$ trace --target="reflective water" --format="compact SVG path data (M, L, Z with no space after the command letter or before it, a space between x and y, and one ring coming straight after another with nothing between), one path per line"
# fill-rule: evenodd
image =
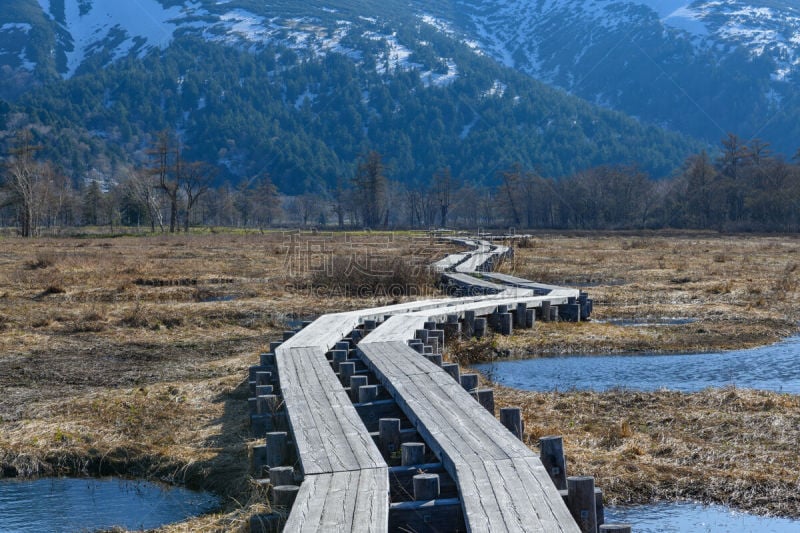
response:
M770 346L755 349L709 354L626 356L575 356L503 361L479 365L475 367L503 385L520 389L542 391L579 389L600 391L617 387L641 390L669 389L688 392L698 391L708 387L732 386L800 394L800 335Z
M210 511L219 506L218 497L209 494L161 484L112 478L44 478L35 480L0 480L0 533L76 532L110 528L118 526L131 530L151 529Z
M227 302L236 300L241 297L238 295L228 294L226 295L222 295L208 296L200 299L199 301L204 303L215 302Z
M620 326L632 326L636 327L641 326L661 326L684 325L698 321L694 318L680 317L661 317L659 318L631 319L620 319L598 320L594 322L603 323L607 323Z
M651 505L627 507L606 507L605 511L606 523L630 523L636 533L733 532L784 533L795 533L800 531L800 520L770 517L764 517L738 512L722 506L708 506L687 502L685 503L662 503Z

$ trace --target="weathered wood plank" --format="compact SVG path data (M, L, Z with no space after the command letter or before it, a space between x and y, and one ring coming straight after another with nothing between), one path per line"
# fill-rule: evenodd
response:
M421 371L417 361L427 361L407 345L397 342L359 346L364 358L382 382L387 380L387 386L403 411L442 462L444 467L458 483L465 517L470 531L501 530L516 531L578 531L573 520L567 519L568 512L545 470L532 451L512 435L445 372L435 365Z
M306 477L301 486L284 530L295 532L335 532L382 533L388 531L389 495L388 468L375 468L354 471L320 474Z
M356 498L354 514L354 530L369 533L376 533L384 531L388 528L389 498L390 487L387 467L360 471L359 483L356 492Z
M308 475L328 472L345 471L386 465L352 403L327 362L322 348L304 348L277 349L281 375L286 383L283 390L289 422L304 474Z

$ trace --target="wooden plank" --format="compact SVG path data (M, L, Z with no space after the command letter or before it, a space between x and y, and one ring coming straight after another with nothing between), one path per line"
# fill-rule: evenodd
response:
M328 472L345 471L386 466L384 461L352 403L327 362L322 349L296 348L285 350L279 348L277 357L281 366L281 377L287 379L283 391L289 422L304 474L308 475Z
M334 478L333 472L327 474L309 475L305 477L301 485L287 521L284 530L306 533L319 531L321 521L324 508L324 502Z
M300 357L293 357L299 352L292 350L279 348L276 351L276 358L278 362L284 402L293 439L301 465L302 470L305 475L318 474L333 471L329 457L319 452L323 447L323 440L308 399L306 395L307 390L314 388L315 384L302 382L302 361Z
M318 504L324 506L318 531L353 531L356 496L356 488L358 483L359 471L353 472L341 472L334 475L324 500Z
M374 468L376 469L361 470L357 489L354 516L354 530L367 533L375 533L386 531L388 527L389 505L389 493L390 487L389 483L388 468Z
M309 476L303 481L283 531L302 532L337 532L382 533L388 531L389 497L388 468L376 468L357 471L341 472Z
M499 293L504 291L508 288L502 285L474 277L466 273L444 273L443 277L447 282L449 284L464 287L480 289L487 291L492 291L495 293Z
M406 314L392 316L363 339L362 343L374 344L380 342L405 342L411 337L408 337L409 332L413 332L417 329L421 329L425 321L425 316Z
M307 326L281 345L278 350L304 347L321 348L325 351L350 333L359 323L360 314L356 312L325 314Z

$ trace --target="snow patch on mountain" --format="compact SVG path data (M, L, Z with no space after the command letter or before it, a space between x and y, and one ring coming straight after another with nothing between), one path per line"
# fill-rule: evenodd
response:
M221 23L227 27L227 38L230 40L243 39L246 41L258 43L264 43L270 40L274 32L271 21L267 21L264 17L259 17L247 11L240 9L235 9L219 16Z
M8 43L8 47L0 45L0 56L8 55L6 56L16 57L21 67L27 70L34 70L35 64L28 59L25 48L24 43L32 29L31 25L27 23L5 23L0 28L0 42Z
M144 39L151 46L166 46L171 40L177 25L171 20L181 16L181 9L177 7L165 8L156 0L137 0L130 2L97 2L90 4L88 9L83 9L78 1L66 1L64 6L66 19L64 26L68 31L72 40L71 47L66 47L68 76L72 76L90 52L102 47L103 42L110 38L114 39L116 33L128 36L117 48L115 57L122 57L134 48L137 40ZM38 0L46 15L51 16L50 0Z
M535 2L523 0L458 0L470 24L469 29L481 48L501 63L520 69L538 78L568 87L576 75L570 71L591 51L594 56L605 57L595 47L610 45L594 38L608 32L622 35L622 45L632 39L638 26L647 27L655 20L664 27L664 40L685 40L702 53L715 49L724 54L738 48L745 49L753 56L769 55L777 65L771 79L781 81L790 79L800 62L800 7L790 2L777 2L730 0L693 1L683 0L539 0ZM455 32L449 22L427 16L422 19L445 33ZM573 43L556 49L552 43L559 41ZM553 61L563 54L562 61ZM574 37L564 41L572 33Z
M400 43L396 34L386 35L372 31L379 22L375 17L359 16L352 20L333 20L329 17L282 18L273 10L256 10L258 14L225 0L215 1L189 0L165 9L158 0L111 1L65 0L63 13L50 10L56 7L48 0L37 0L45 16L63 28L60 45L67 57L67 67L63 77L71 77L88 58L98 54L111 61L133 54L141 57L154 48L163 48L169 45L178 31L191 31L208 41L251 49L273 44L285 46L306 55L318 57L333 53L344 55L355 61L363 61L363 52L341 44L352 31L355 38L363 37L386 42L386 49L376 61L379 72L390 73L399 70L417 70L425 86L442 86L450 84L458 78L458 67L452 59L441 58L438 65L422 65L411 60L414 48L430 44L421 42ZM423 21L458 40L452 29L442 20L427 15ZM23 27L7 25L3 28L8 31L20 31ZM322 7L320 13L337 13L333 7ZM35 64L20 61L26 69L33 70ZM11 56L25 53L15 49ZM478 49L477 43L472 43L473 49Z
M441 87L452 84L458 77L458 67L452 59L445 59L446 72L437 72L433 70L424 70L424 65L411 61L413 51L398 41L396 34L387 35L369 31L363 33L363 37L373 40L385 42L387 49L376 58L376 69L379 74L385 75L398 71L404 71L415 70L419 71L421 80L426 87L433 86Z

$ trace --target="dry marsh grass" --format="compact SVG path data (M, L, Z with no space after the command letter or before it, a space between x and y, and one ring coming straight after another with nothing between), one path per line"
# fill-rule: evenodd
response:
M534 280L585 287L595 302L593 321L578 326L559 324L538 324L536 328L500 341L500 347L515 356L531 356L568 353L646 353L703 352L749 347L771 343L797 332L800 310L795 304L800 296L798 289L800 254L800 238L793 235L769 236L723 236L708 234L654 234L643 236L606 234L543 235L529 240L528 246L517 250L513 259L504 265L504 271ZM634 328L609 323L615 319L648 319L655 323L670 318L684 318L687 323L672 325L639 325Z
M214 491L224 497L221 511L163 528L167 531L244 531L251 514L265 511L264 487L250 479L248 453L254 442L248 429L246 370L293 317L311 317L324 312L386 303L391 296L375 298L321 298L309 280L332 256L334 248L341 256L369 246L372 258L443 255L443 247L421 237L398 235L323 235L274 233L71 239L3 239L0 254L0 416L0 475L36 476L51 475L112 474L159 479ZM352 262L364 262L363 253Z
M756 513L800 517L800 458L795 447L800 435L800 397L793 395L739 389L729 387L688 394L675 392L633 392L629 391L534 393L502 388L496 390L498 406L522 406L529 446L536 448L539 436L563 435L568 475L592 475L603 490L606 501L616 504L688 499L723 504Z
M24 475L110 473L159 478L217 491L226 503L218 513L162 528L166 531L243 531L251 514L265 510L263 489L249 478L249 448L254 444L247 427L245 371L290 319L401 301L416 295L338 293L335 270L325 270L338 252L350 253L355 265L402 256L427 265L450 249L420 236L375 234L217 234L127 238L2 240L0 250L0 469ZM531 237L503 269L544 282L586 284L595 302L595 321L581 324L542 323L515 336L461 344L462 364L487 355L522 356L559 353L705 351L767 343L796 332L800 311L796 310L800 241L793 236L631 235L572 235ZM531 438L547 433L564 434L572 472L596 475L612 502L687 497L735 503L738 507L797 516L797 443L798 409L796 397L744 391L710 391L690 395L663 392L543 395L504 390L497 401L523 405ZM600 319L686 317L696 322L678 326L623 327ZM313 283L314 276L328 276L327 284ZM420 286L420 296L433 290Z

